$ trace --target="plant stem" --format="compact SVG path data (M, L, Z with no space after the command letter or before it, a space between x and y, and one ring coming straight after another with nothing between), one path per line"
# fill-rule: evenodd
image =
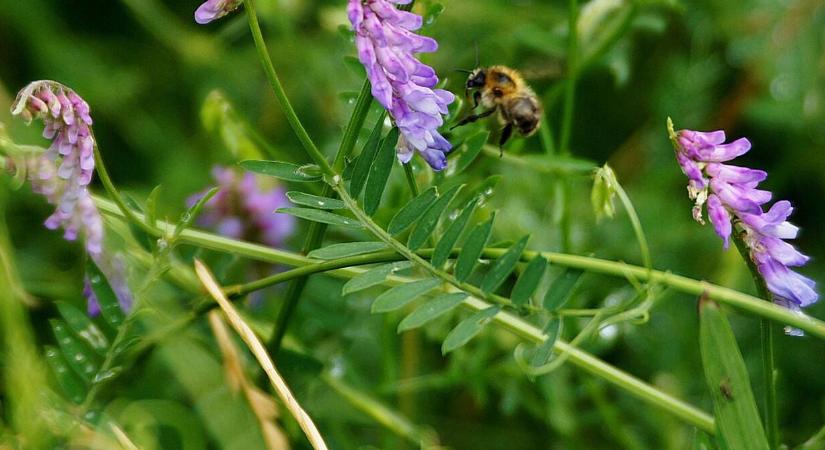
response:
M761 337L761 346L763 377L763 381L765 392L763 420L770 450L778 449L779 444L778 417L776 403L775 362L773 344L773 324L763 316L760 321ZM768 289L764 279L759 272L757 267L751 258L749 250L737 225L734 223L734 231L731 236L740 254L745 261L751 274L758 293L764 299L766 303L775 306L770 300L772 296Z
M616 182L615 187L616 192L630 220L639 245L644 267L651 271L653 270L651 257L646 237L634 206L626 192L620 183Z
M259 58L262 64L266 77L291 127L307 153L328 177L332 178L334 171L324 156L316 146L308 134L294 110L284 90L270 57L264 40L261 31L255 8L255 0L245 0L244 5L248 19L249 25Z
M714 420L703 412L673 397L577 348L561 340L557 340L555 346L556 351L567 354L569 362L627 391L632 394L673 414L709 433L714 434ZM188 229L182 232L180 238L181 242L215 250L241 255L264 261L295 266L306 266L312 264L313 260L301 255L250 243L235 240L200 231ZM493 320L497 325L533 342L539 343L547 339L540 329L511 314L502 312L495 316ZM97 204L104 213L117 217L124 216L111 202L96 198ZM334 276L350 278L364 272L361 268L343 268L329 272ZM471 297L464 302L465 307L477 311L488 308L490 303ZM410 278L391 276L385 282L385 286L395 286L414 281ZM690 280L698 285L698 289L706 290L713 296L713 286ZM594 267L612 263L608 261L594 260ZM174 226L163 222L157 222L162 229L168 229ZM501 253L507 249L489 249L489 253ZM635 267L642 276L648 272L643 268ZM659 272L652 272L663 276L670 275ZM388 252L384 252L381 258L386 258ZM533 251L532 258L537 255ZM587 261L585 257L577 257ZM825 331L825 323L821 327Z
M821 339L825 339L825 323L813 317L797 313L750 295L728 288L663 271L655 270L649 273L646 268L619 262L584 256L550 252L525 251L522 256L522 262L527 262L540 255L547 259L549 263L560 266L580 269L584 271L623 278L628 278L661 284L694 297L706 292L711 299L772 321L798 328ZM182 232L179 238L180 243L236 255L260 261L291 266L305 266L318 262L300 254L229 238L193 229L187 229ZM123 219L124 215L114 203L93 195L97 205L105 215ZM483 251L484 258L499 258L507 249L488 248ZM387 260L389 254L395 254L391 249L360 256L371 255L375 262ZM335 276L355 276L362 271L340 269L332 273ZM175 225L158 221L159 232L173 229ZM425 257L431 254L432 249L424 249L415 253ZM406 258L396 254L397 261ZM143 215L135 214L139 219Z
M570 136L572 131L573 113L575 98L575 91L578 74L577 64L578 60L578 33L577 29L578 13L578 4L577 0L568 0L569 13L568 18L568 38L566 70L567 76L565 87L565 96L563 108L562 123L559 148L562 155L570 155Z
M412 162L410 162L403 164L404 169L407 183L413 198L419 196L419 190L415 178L412 167Z
M104 188L115 203L123 215L132 223L140 228L145 232L152 236L158 237L162 236L157 229L148 224L143 220L138 218L135 214L125 203L122 197L115 187L103 162L98 146L95 144L93 147L96 169L99 177Z

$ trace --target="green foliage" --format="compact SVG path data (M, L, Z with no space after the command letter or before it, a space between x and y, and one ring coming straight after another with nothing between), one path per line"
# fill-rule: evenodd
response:
M364 210L369 215L373 215L377 210L383 194L395 160L395 148L399 133L398 128L393 128L381 141L378 147L378 150L370 168L365 186L364 201Z
M116 428L138 448L265 448L260 423L236 384L238 369L259 387L259 369L243 351L237 368L224 361L202 315L208 308L189 268L194 256L211 266L227 290L262 282L246 296L232 299L262 338L278 333L286 299L298 299L275 360L306 412L318 422L331 448L405 448L406 444L451 448L648 449L716 448L720 433L727 448L764 448L748 378L761 380L757 334L747 308L729 316L737 337L708 338L708 306L697 324L695 305L679 283L706 280L746 294L754 288L740 258L723 249L710 227L691 222L682 176L661 128L667 114L689 129L725 129L731 139L746 136L755 144L749 160L770 173L771 189L797 206L792 220L804 230L796 246L813 257L807 275L823 274L823 196L825 96L821 68L823 17L816 2L709 2L684 5L670 1L578 1L576 34L569 34L569 3L418 0L410 7L423 17L423 33L439 41L438 51L418 56L437 71L440 87L457 94L440 131L453 145L445 171L434 173L416 152L408 180L394 168L398 130L378 103L360 95L365 72L357 57L344 2L256 2L269 54L293 108L321 155L334 165L364 216L331 187L336 181L302 151L287 115L268 89L247 28L244 8L203 28L191 23L198 3L126 0L92 6L80 2L67 13L54 0L0 1L0 123L0 162L23 142L45 146L39 123L28 128L5 112L21 84L44 75L69 84L90 103L100 153L127 205L145 216L157 234L120 220L116 209L105 209L106 251L120 254L140 308L127 318L101 271L90 261L86 270L102 308L101 318L88 318L82 307L83 246L41 226L50 211L27 186L9 195L0 185L0 206L7 204L9 250L0 249L3 320L0 448L132 447L113 438ZM212 164L239 165L268 187L283 189L295 207L278 210L300 218L282 248L268 249L246 235L239 241L190 230L198 210L187 211L185 199L209 185ZM809 450L821 445L825 384L815 356L822 352L817 333L802 339L777 335L777 366L783 445ZM466 74L451 71L499 64L518 69L543 104L541 126L534 137L513 136L499 157L500 125L495 117L449 130L473 103L463 96ZM612 182L626 188L661 272L650 284L639 267L637 236L623 214L599 223L594 215L614 213ZM274 423L295 449L306 446L300 430L280 403ZM659 399L659 395L715 412L716 425ZM27 178L19 164L0 184L14 188ZM304 292L275 284L310 273ZM606 160L616 172L591 179L592 172ZM340 268L342 257L370 265ZM805 310L821 318L824 303ZM9 266L21 272L21 279L7 278ZM88 187L96 196L105 193L96 182ZM411 200L409 182L423 193ZM370 315L370 306L390 315Z
M320 223L351 228L361 228L363 225L354 219L326 211L309 208L291 207L277 209L276 212L290 215L307 220Z
M769 448L751 388L748 373L731 328L724 314L716 303L706 300L700 300L700 346L705 376L713 401L720 441L730 450L760 450Z
M442 283L437 279L425 279L397 286L390 289L380 295L373 301L371 309L372 313L381 313L393 311L403 307L440 285Z
M297 191L291 191L286 194L288 199L294 204L319 209L332 210L345 209L345 205L341 200L309 194Z
M386 244L382 242L352 242L348 243L334 244L309 252L307 256L314 258L328 260L369 253L388 248Z
M496 314L500 312L501 308L497 306L493 306L477 312L462 321L453 329L448 333L442 345L442 353L445 354L453 351L469 342L474 337L481 332L486 325L491 321Z
M492 225L496 215L492 215L486 222L476 225L470 232L462 247L456 262L455 271L456 278L460 281L464 281L470 274L478 262L484 248L488 241L492 231Z

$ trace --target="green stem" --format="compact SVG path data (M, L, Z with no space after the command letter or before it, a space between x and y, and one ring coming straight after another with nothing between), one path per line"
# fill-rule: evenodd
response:
M452 275L433 266L412 250L394 238L376 223L372 219L369 215L364 212L340 183L334 187L347 207L360 222L376 237L387 244L407 260L411 261L435 277L471 295L491 303L495 303L507 306L513 306L512 302L504 297L483 291L479 288L466 282L459 281Z
M255 0L245 0L244 4L248 19L249 25L259 58L268 81L291 127L307 153L326 175L331 179L335 173L326 159L313 142L294 110L285 92L269 55L260 27L255 7Z
M652 261L646 237L637 213L628 195L621 185L617 182L614 187L619 198L627 213L630 220L639 245L644 267L651 271L653 270Z
M673 414L709 433L714 433L713 419L705 413L596 358L559 339L555 344L556 351L567 354L568 361L601 378L614 384L636 396ZM309 258L293 253L254 244L234 240L195 230L188 229L181 232L180 242L230 253L237 254L264 261L297 266L304 266L314 263ZM546 338L540 329L511 314L503 312L494 317L494 323L535 343L543 342ZM635 269L621 264L575 256L554 254L551 259L560 264L567 258L573 258L573 262L585 262L595 268L606 267L621 274ZM464 306L472 310L478 311L488 308L490 303L471 297L465 301ZM334 276L350 278L358 274L363 273L363 269L351 268L343 268L329 272ZM113 204L105 200L96 199L101 210L108 215L123 216ZM698 290L708 291L712 297L716 289L725 289L690 280ZM390 286L408 283L413 280L404 277L390 276L385 283ZM505 249L489 249L487 253L500 255ZM650 276L673 277L672 275L654 271ZM635 267L641 278L647 273L645 268ZM159 222L161 229L168 229L174 225ZM822 335L825 336L825 324L822 324ZM527 257L535 257L537 253L533 252ZM740 293L735 293L741 296L748 297Z
M424 429L409 421L409 419L388 408L372 397L345 384L338 379L328 374L324 374L320 377L325 383L357 409L366 414L383 426L394 433L409 440L422 448L429 448L437 446L438 439L436 434Z
M568 5L569 10L568 27L567 68L566 66L567 77L565 87L565 96L563 108L562 124L559 149L562 155L568 155L570 152L569 144L572 130L573 114L575 99L575 91L578 74L577 72L578 52L578 33L577 29L578 15L578 9L577 0L569 0Z
M760 321L763 380L765 396L764 402L763 419L770 449L775 450L779 445L778 417L776 403L776 396L775 363L773 337L773 325L770 321L763 317ZM738 224L734 223L734 231L731 236L736 247L748 267L759 295L769 301L772 297L764 280L750 256L750 252L739 229Z
M770 450L779 449L779 438L778 417L776 399L776 394L775 365L773 336L774 332L774 325L767 319L760 319L761 337L761 346L763 365L763 382L765 385L765 411L763 417L765 423Z
M551 264L627 279L633 279L655 283L672 288L695 298L706 292L710 299L776 322L798 328L820 339L825 339L825 323L813 317L794 312L759 298L728 288L663 271L655 270L648 272L646 268L625 263L578 255L550 252L525 251L522 257L522 262L527 262L540 255L547 259ZM236 240L193 229L187 229L182 232L179 238L180 243L236 255L260 261L291 266L304 266L318 262L299 254L248 242ZM93 196L97 205L104 214L115 217L124 218L123 214L115 204L98 196ZM507 249L488 248L482 253L485 258L499 258ZM388 253L396 253L388 250L369 254L377 260L384 261ZM159 232L173 229L174 225L158 221ZM356 275L361 271L335 271L334 276ZM423 256L431 254L432 250L421 250L417 254ZM396 255L399 261L407 256Z
M138 218L136 214L126 205L122 197L115 187L103 162L98 146L95 144L93 147L95 162L98 175L106 191L115 203L123 215L132 223L137 226L149 235L157 237L163 236L157 229L148 224L143 220Z
M405 168L404 169L407 183L411 193L413 197L417 197L419 194L419 189L416 182L414 172L413 174L412 162L409 162L401 165Z

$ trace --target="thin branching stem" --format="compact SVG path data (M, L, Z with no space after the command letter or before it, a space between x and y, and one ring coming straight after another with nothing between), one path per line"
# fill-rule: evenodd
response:
M655 270L649 273L644 267L586 256L552 252L525 251L522 256L522 262L527 262L540 255L547 259L549 263L564 267L577 268L588 272L655 283L672 288L695 298L705 292L711 299L757 316L766 318L774 322L798 328L820 339L825 339L825 323L813 317L794 312L759 298L728 288L664 271ZM300 254L225 237L193 229L187 229L182 232L179 238L180 244L186 244L240 256L260 261L291 266L304 266L318 262ZM122 219L124 216L115 204L98 196L93 196L97 205L104 214ZM486 248L482 254L485 258L499 258L507 249L494 248ZM158 220L158 227L162 230L169 230L175 226ZM370 253L383 261L391 251ZM432 250L418 250L415 255L427 256ZM396 255L399 260L406 256ZM142 215L135 213L139 219Z

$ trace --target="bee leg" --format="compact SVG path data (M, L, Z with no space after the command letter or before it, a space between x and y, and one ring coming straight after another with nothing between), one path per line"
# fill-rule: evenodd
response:
M499 141L500 157L504 156L503 155L503 147L510 137L511 137L513 128L512 124L508 124L503 128L501 136Z
M488 116L495 112L495 108L490 109L479 114L470 115L460 120L457 124L453 125L450 129L451 130L459 126L461 126L477 121L477 120Z
M481 92L479 91L475 91L473 95L473 100L474 104L473 105L473 109L474 109L479 106L478 105L481 97Z

